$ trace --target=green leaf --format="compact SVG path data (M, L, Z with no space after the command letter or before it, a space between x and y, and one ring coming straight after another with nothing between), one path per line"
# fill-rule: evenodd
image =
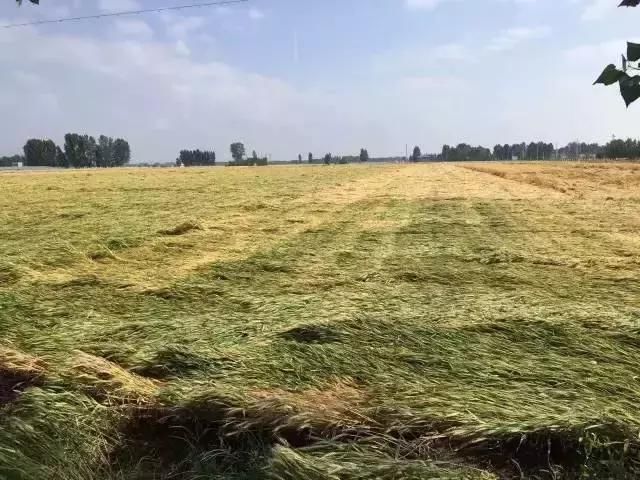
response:
M632 62L640 60L640 44L629 42L627 42L627 59Z
M627 107L636 100L640 97L640 76L628 77L619 81L621 95L622 95Z
M625 72L618 70L614 64L611 64L606 67L602 73L594 83L594 84L599 84L610 85L617 82L626 76Z

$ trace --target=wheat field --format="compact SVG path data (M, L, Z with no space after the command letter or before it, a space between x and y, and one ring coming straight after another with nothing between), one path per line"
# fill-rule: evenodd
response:
M489 163L185 169L134 169L0 173L0 480L266 479L387 479L636 478L640 473L640 280L640 165L599 163Z

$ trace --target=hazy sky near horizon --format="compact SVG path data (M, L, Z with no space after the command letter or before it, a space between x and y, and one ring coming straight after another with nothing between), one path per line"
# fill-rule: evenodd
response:
M173 161L181 148L215 149L219 159L227 159L230 142L243 141L247 148L280 160L313 153L355 154L365 146L373 156L403 155L405 143L420 145L424 151L439 151L442 145L463 142L488 146L539 139L557 144L575 140L605 142L613 135L639 137L640 104L626 109L616 88L590 85L606 64L618 61L627 40L636 39L640 9L617 9L618 0L273 0L251 0L245 4L14 29L0 29L0 111L0 155L18 153L27 137L50 138L61 144L66 131L128 138L136 162ZM0 24L94 13L195 3L187 0L41 0L40 7L5 0L0 7Z

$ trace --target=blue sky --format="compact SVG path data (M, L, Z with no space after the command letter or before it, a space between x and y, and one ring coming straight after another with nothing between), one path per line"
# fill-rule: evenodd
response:
M627 39L636 39L640 9L616 9L617 0L291 0L251 0L245 4L16 29L0 29L0 60L4 68L0 84L0 107L5 114L0 122L0 155L18 152L27 137L51 138L60 143L65 131L126 137L131 142L135 161L172 161L181 148L216 149L220 158L228 157L229 144L237 140L275 159L290 159L311 151L318 157L325 153L352 154L365 146L373 156L403 154L405 143L420 145L424 151L438 151L443 143L465 142L490 146L536 139L560 143L576 140L605 142L612 136L637 136L640 105L626 110L615 89L590 86L605 64L617 61ZM0 23L192 3L185 0L42 0L39 7L24 4L20 9L7 0L0 7Z

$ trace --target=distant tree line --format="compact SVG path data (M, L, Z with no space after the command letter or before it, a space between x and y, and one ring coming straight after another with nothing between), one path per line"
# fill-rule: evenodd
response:
M616 159L626 158L631 159L640 158L640 140L630 139L625 140L619 139L614 139L604 145L596 143L572 142L560 148L556 148L553 143L537 142L514 144L495 145L492 150L481 146L473 146L463 143L454 146L444 145L438 154L423 155L419 146L415 146L409 160L415 162L423 160L452 161L520 160L544 160L594 158L601 159L607 158Z
M620 139L614 139L609 142L600 150L596 153L598 158L640 158L640 140L628 139L624 140Z
M512 160L512 158L534 160L546 160L554 158L555 149L553 143L537 142L532 142L528 143L508 145L509 144L493 146L493 159L500 160Z
M415 162L427 160L438 161L539 160L596 158L627 159L640 159L640 140L630 138L625 140L615 138L603 145L597 143L571 142L557 149L553 143L535 142L513 144L495 145L493 149L461 143L456 146L444 145L440 153L424 155L419 146L415 146L408 160ZM4 156L0 157L0 167L10 167L21 163L25 166L35 166L69 168L116 167L128 164L131 158L130 146L126 140L102 135L96 140L93 136L67 133L63 150L50 139L28 139L23 148L23 155ZM197 150L181 150L175 163L179 166L212 166L216 164L216 152ZM254 149L251 155L247 156L244 144L236 141L229 148L234 161L229 162L229 166L256 166L269 164L267 157L260 157ZM361 148L359 155L334 156L329 152L316 161L312 152L307 153L308 163L341 164L360 162L369 162L371 158L366 148ZM298 154L297 163L302 163L302 155ZM393 161L403 159L392 157L386 160ZM385 160L379 158L373 160L380 161Z
M472 146L465 143L462 143L454 147L448 145L444 145L440 156L442 160L449 161L463 161L467 160L474 161L484 161L492 159L492 152L487 148L480 146Z
M21 162L24 163L24 157L20 155L14 155L12 156L1 156L0 159L0 168L3 167L11 167L16 165Z
M361 148L359 155L355 155L335 156L330 153L325 154L325 155L317 160L314 159L313 153L309 152L308 155L308 163L311 164L323 164L327 165L332 164L345 164L359 162L368 162L370 158L367 148ZM299 161L303 157L299 154Z
M246 150L244 144L240 142L235 142L230 145L230 150L233 160L232 162L229 162L228 166L264 166L268 165L268 157L259 157L255 150L252 151L251 157L246 157Z
M102 135L96 141L93 136L68 133L65 137L64 151L50 139L28 139L23 148L24 156L3 157L3 163L8 162L12 164L23 162L24 166L56 167L61 168L87 168L98 167L105 168L121 166L130 163L131 153L129 143L121 138L115 139Z
M216 155L214 151L202 151L198 149L196 150L181 150L179 156L176 160L176 165L179 166L189 167L194 166L213 166L216 162Z

